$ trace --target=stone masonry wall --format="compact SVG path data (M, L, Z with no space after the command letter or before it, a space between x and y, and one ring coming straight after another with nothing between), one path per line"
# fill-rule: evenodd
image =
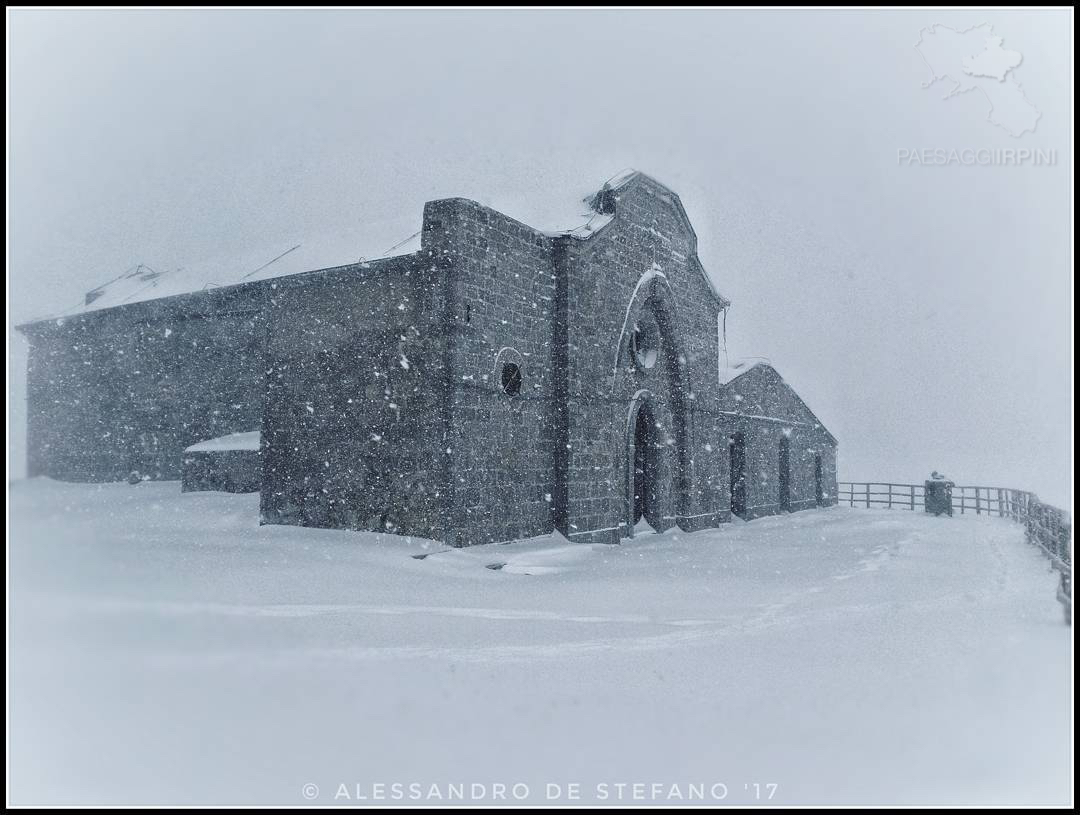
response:
M665 448L662 471L669 481L663 525L694 529L721 523L728 514L727 481L720 438L722 421L717 411L717 317L720 305L704 278L696 253L696 239L675 194L645 176L638 176L615 195L615 219L587 241L571 241L563 261L567 280L565 300L568 365L567 382L569 424L565 534L573 540L615 541L629 533L626 472L628 452L628 415L636 393L648 390ZM664 352L655 368L644 372L633 364L627 340L640 309L660 305Z
M446 469L444 417L444 338L431 323L442 310L437 273L430 254L424 252L314 276L274 297L268 316L270 325L266 372L267 403L262 425L263 482L261 504L262 522L381 531L439 538L445 533Z
M446 315L449 349L450 472L449 527L453 545L484 543L546 534L553 529L554 451L556 432L556 406L553 361L553 300L555 293L552 239L537 230L465 198L430 202L425 209L424 246L447 262L449 308ZM501 378L505 365L516 365L521 373L520 392L508 395Z
M262 371L265 336L263 310L269 284L260 282L101 310L61 320L43 321L20 327L30 342L28 374L28 474L72 481L111 481L125 479L132 470L152 479L179 479L182 451L193 443L231 433L257 429L261 420L263 394Z
M746 458L747 518L779 513L780 440L787 437L789 448L789 485L791 511L817 507L815 457L821 455L822 468L823 504L836 504L836 443L798 396L770 366L757 366L735 379L721 392L720 407L724 414L724 437L741 432L745 438Z

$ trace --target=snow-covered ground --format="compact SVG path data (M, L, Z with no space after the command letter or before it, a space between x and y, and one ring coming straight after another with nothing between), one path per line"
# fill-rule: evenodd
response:
M451 796L528 795L531 803L568 803L572 783L585 803L712 802L727 790L722 803L1066 803L1071 801L1071 641L1047 563L1008 521L967 516L944 519L901 511L836 508L736 524L697 534L644 535L617 547L571 544L556 538L448 551L428 541L360 533L257 526L257 496L180 492L178 483L71 485L35 479L11 484L9 571L9 796L12 803L349 803L400 794L406 803L464 803Z

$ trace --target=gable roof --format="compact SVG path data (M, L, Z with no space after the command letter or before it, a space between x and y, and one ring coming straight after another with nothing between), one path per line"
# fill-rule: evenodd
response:
M815 425L825 433L835 446L839 443L837 439L813 412L799 394L767 360L759 359L740 361L720 369L721 398L728 393L738 394L750 381L744 376L754 371L764 375L771 374L793 397L798 407L810 417ZM778 421L786 420L791 417L767 417L735 412L735 416L743 416L747 418L765 418ZM734 374L725 381L724 376L725 371Z

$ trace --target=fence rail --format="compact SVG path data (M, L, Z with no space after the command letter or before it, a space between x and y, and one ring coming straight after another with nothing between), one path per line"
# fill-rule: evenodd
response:
M1054 566L1064 571L1071 569L1071 515L1063 510L1041 502L1034 493L1005 487L963 486L952 486L953 512L983 514L1010 519L1025 526L1025 535L1028 542L1039 547L1050 559ZM852 507L918 510L925 508L925 487L921 484L901 484L885 482L838 482L838 504Z

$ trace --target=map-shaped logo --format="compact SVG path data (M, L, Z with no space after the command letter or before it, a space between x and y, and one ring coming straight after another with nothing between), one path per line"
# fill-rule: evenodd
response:
M1021 52L1004 48L1002 38L994 35L992 26L986 23L960 31L938 24L922 29L915 47L931 70L931 79L922 85L926 89L943 79L952 84L943 99L947 100L959 94L975 90L981 91L989 105L987 120L1015 138L1034 131L1041 114L1024 94L1012 72L1024 61Z

